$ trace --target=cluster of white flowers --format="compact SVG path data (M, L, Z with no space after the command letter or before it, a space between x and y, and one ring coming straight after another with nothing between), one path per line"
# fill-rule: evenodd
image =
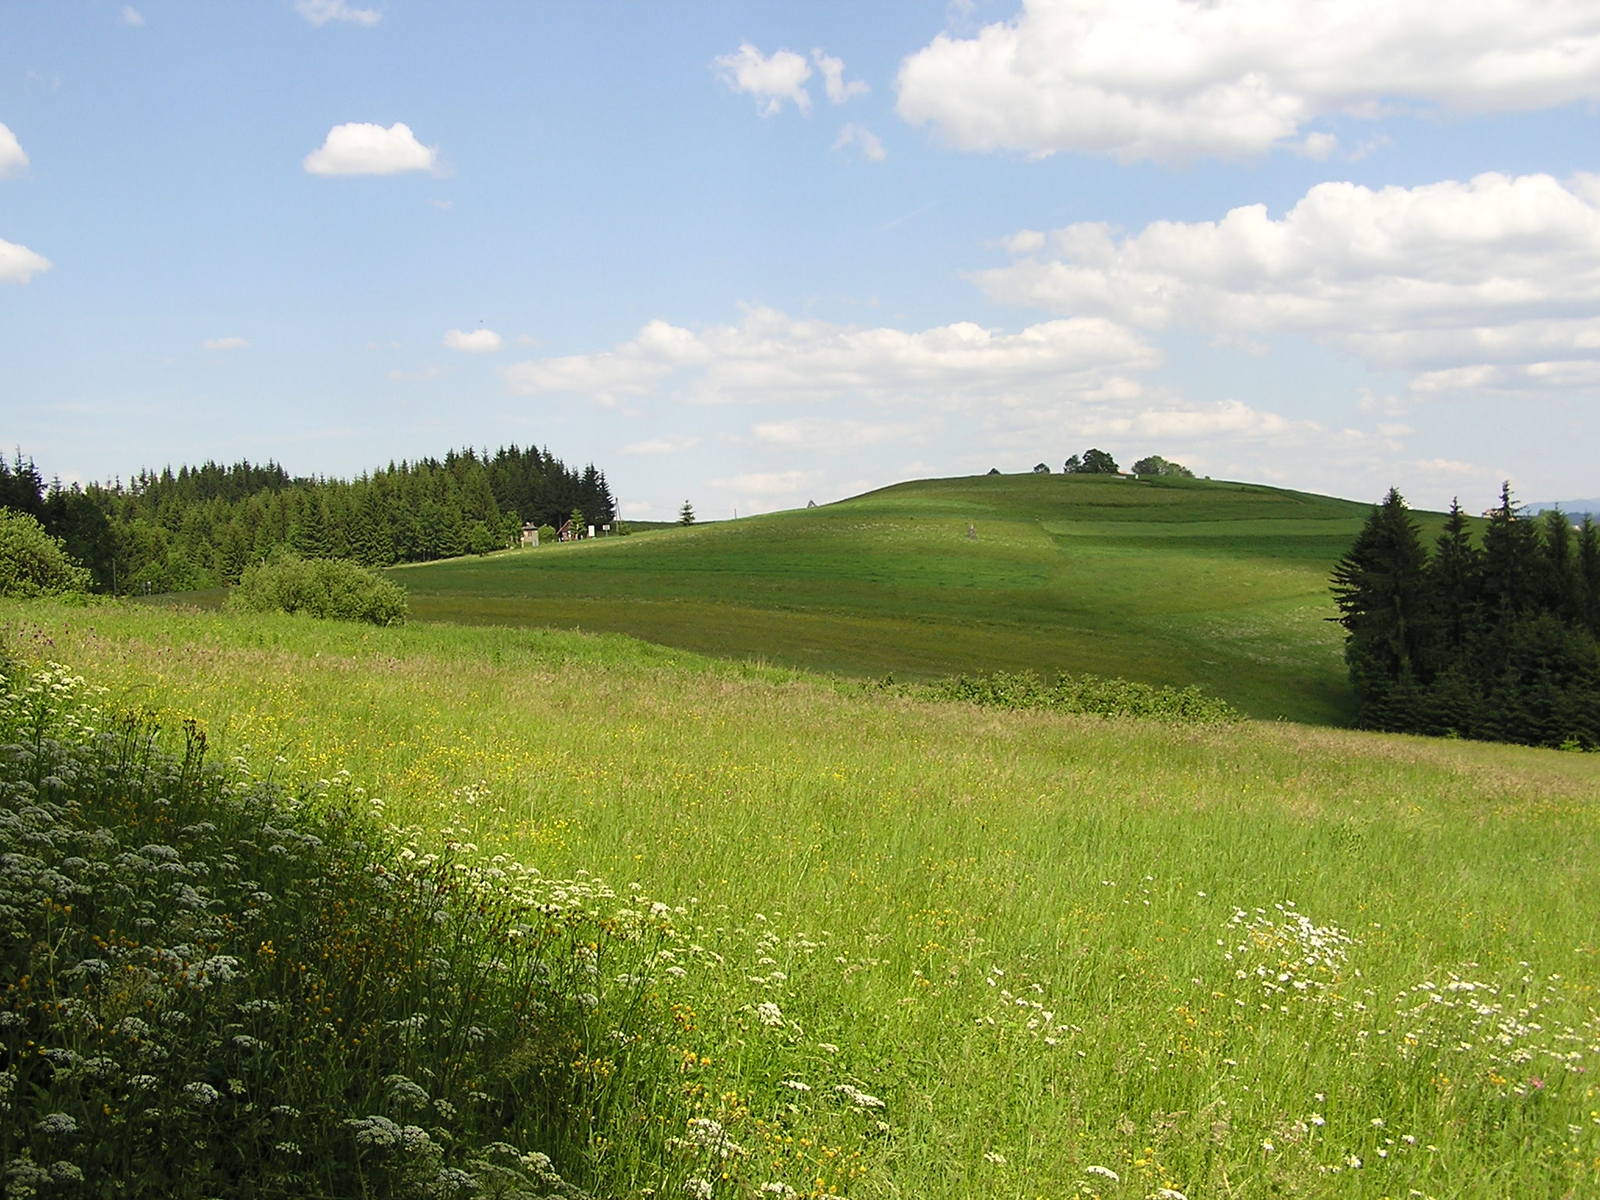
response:
M886 1107L886 1102L880 1098L865 1092L849 1083L839 1083L834 1086L833 1092L851 1107L861 1111L872 1109L882 1109Z
M1234 965L1234 979L1257 985L1263 1007L1281 1006L1289 998L1330 997L1346 971L1350 949L1358 944L1352 936L1334 925L1319 926L1297 909L1293 901L1275 904L1272 910L1258 907L1251 912L1236 908L1227 927L1235 941L1231 948L1219 938L1224 960Z
M1521 975L1510 985L1472 979L1450 971L1442 981L1422 980L1395 998L1400 1051L1405 1056L1477 1052L1507 1078L1507 1089L1520 1095L1543 1087L1541 1071L1581 1072L1600 1052L1600 1014L1590 1011L1578 1022L1551 1021L1550 1010L1578 1008L1559 974L1538 978L1524 962Z
M779 1005L772 1001L762 1001L754 1006L754 1011L759 1022L763 1025L769 1027L782 1028L785 1024L785 1020Z

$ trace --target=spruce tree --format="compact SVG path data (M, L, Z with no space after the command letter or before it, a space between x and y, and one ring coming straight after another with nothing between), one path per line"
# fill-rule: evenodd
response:
M1482 555L1471 542L1468 517L1456 498L1452 504L1428 568L1428 580L1437 621L1439 661L1435 665L1440 669L1469 655L1482 632Z
M1502 485L1500 502L1490 513L1483 540L1484 592L1487 614L1497 633L1507 637L1516 617L1534 612L1539 589L1539 547L1534 525L1525 520L1510 491L1509 482Z
M1566 623L1581 620L1582 610L1581 587L1571 525L1568 517L1557 508L1542 513L1538 523L1543 563L1541 609L1553 613Z
M1333 590L1346 634L1346 657L1362 708L1362 723L1385 728L1406 728L1407 716L1393 708L1415 708L1417 684L1426 682L1434 623L1426 571L1427 559L1417 528L1398 490L1392 487L1381 505L1375 507L1351 549L1338 563L1333 571Z
M1582 622L1591 634L1600 639L1600 530L1592 516L1586 515L1580 527L1577 542L1576 559L1581 588Z

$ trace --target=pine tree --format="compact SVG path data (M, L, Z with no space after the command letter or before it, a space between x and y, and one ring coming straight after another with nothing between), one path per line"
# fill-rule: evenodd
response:
M1470 541L1468 517L1456 499L1452 505L1428 567L1428 575L1433 609L1438 618L1439 662L1435 665L1441 669L1470 655L1482 633L1482 555Z
M1382 504L1374 509L1351 549L1334 567L1332 588L1341 614L1337 619L1346 629L1346 657L1362 708L1362 723L1387 728L1405 727L1406 717L1394 707L1416 707L1415 687L1426 680L1433 635L1433 612L1425 573L1427 561L1417 528L1398 490L1391 488Z
M696 520L695 514L691 503L686 498L680 511L678 522L682 526L689 526L694 524Z
M1579 530L1576 558L1581 587L1583 624L1593 636L1600 638L1600 528L1591 516L1586 515Z
M1569 518L1557 508L1543 512L1539 520L1539 532L1544 566L1540 602L1541 609L1554 614L1567 623L1578 621L1582 615L1582 589Z
M1509 482L1502 485L1500 502L1490 514L1483 541L1484 593L1487 615L1498 633L1506 634L1515 618L1534 611L1539 589L1539 548L1534 526L1524 519L1511 494Z

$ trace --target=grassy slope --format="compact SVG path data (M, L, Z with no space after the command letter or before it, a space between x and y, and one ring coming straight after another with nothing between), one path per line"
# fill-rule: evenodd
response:
M1594 1077L1563 1072L1544 1055L1516 1065L1453 1004L1407 1018L1396 998L1452 972L1507 990L1470 992L1474 1004L1546 1004L1514 1046L1575 1030L1568 1047L1593 1058L1597 942L1592 910L1600 848L1600 757L1263 724L1199 731L858 697L791 672L722 664L618 639L486 628L361 629L302 620L5 605L0 615L25 653L73 662L125 701L205 717L223 754L288 755L282 772L329 775L345 766L388 798L392 815L432 830L449 827L564 876L588 869L684 907L690 935L722 958L692 958L672 997L683 1014L681 1094L757 1153L721 1195L749 1195L765 1179L865 1196L1072 1196L1143 1197L1164 1185L1207 1196L1579 1195L1600 1184ZM1230 914L1285 902L1358 938L1334 990L1270 1002L1221 955L1241 940ZM888 1133L877 1134L826 1098L840 1080L887 1099ZM1245 938L1276 972L1297 948L1260 931ZM1019 1000L1055 1013L1055 1045L1027 1025L1042 1015ZM758 1001L778 1004L788 1025L772 1029L754 1016ZM1088 1164L1117 1170L1121 1186L1082 1173ZM810 1081L812 1094L785 1091L780 1080Z
M1332 563L1348 548L1368 509L1360 504L1251 485L1028 475L922 481L898 485L830 506L626 538L403 568L393 575L411 592L414 617L455 622L537 625L623 632L664 644L851 674L918 678L997 669L1088 671L1159 683L1198 683L1254 715L1326 722L1347 717L1348 696L1326 579Z

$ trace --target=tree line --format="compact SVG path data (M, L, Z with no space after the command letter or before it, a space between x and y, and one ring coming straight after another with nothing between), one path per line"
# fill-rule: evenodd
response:
M1455 502L1430 553L1400 493L1392 488L1333 571L1332 587L1346 634L1346 660L1359 705L1358 722L1368 728L1554 746L1600 748L1600 527L1587 515L1576 529L1567 515L1552 510L1530 519L1519 510L1507 485L1485 523L1474 522Z
M281 546L309 559L345 558L373 567L489 551L514 544L525 521L559 526L576 511L596 526L615 524L615 501L604 475L593 464L571 469L547 449L510 445L490 453L469 448L419 460L394 463L351 480L291 476L280 464L242 462L140 472L126 482L66 486L56 479L47 485L32 460L17 452L10 464L0 457L0 506L33 515L91 573L96 590L121 593L185 591L237 582L246 567Z
M1091 448L1080 454L1073 454L1066 459L1061 470L1065 474L1120 474L1120 468L1110 453L1098 448ZM1159 476L1177 478L1195 478L1194 473L1189 468L1158 455L1150 455L1133 463L1130 473L1136 476ZM1047 463L1040 462L1032 469L1035 474L1048 474L1052 470ZM990 471L991 476L1000 473L996 467Z

